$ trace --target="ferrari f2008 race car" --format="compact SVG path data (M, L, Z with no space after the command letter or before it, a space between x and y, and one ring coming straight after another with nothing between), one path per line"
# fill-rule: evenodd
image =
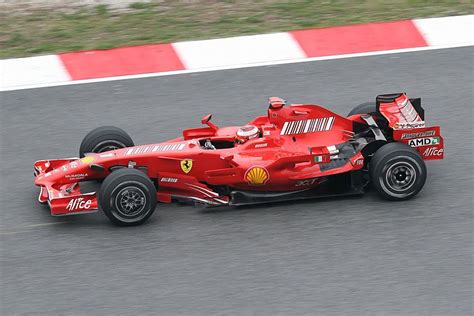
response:
M39 202L49 204L52 215L67 215L89 213L101 209L113 223L124 226L142 224L155 212L157 202L169 203L175 200L188 200L205 206L242 205L364 193L370 182L384 200L404 200L414 197L424 186L427 174L424 160L442 159L444 154L443 140L438 126L426 127L424 110L421 105L421 99L410 99L403 93L378 95L375 102L362 104L352 109L348 116L341 116L319 105L305 104L287 104L283 99L271 97L266 115L257 117L243 126L217 127L211 120L210 114L200 120L205 127L185 129L181 137L155 144L136 145L125 131L116 127L106 126L95 129L87 134L80 145L79 158L41 160L34 163L35 184L40 187ZM80 183L93 180L103 180L99 192L82 192Z

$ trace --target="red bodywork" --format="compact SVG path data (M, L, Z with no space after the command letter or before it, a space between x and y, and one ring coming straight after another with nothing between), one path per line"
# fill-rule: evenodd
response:
M389 122L389 127L393 129L393 139L400 142L405 143L416 149L425 160L444 159L444 141L440 133L440 127L425 127L425 123L416 110L411 101L417 100L410 100L405 94L401 94L390 102L380 102L379 111Z
M98 205L95 192L81 193L79 182L105 178L114 168L131 167L142 169L152 179L156 180L158 201L169 203L174 198L185 198L211 205L221 205L232 204L232 198L221 189L260 192L289 192L303 190L318 186L333 175L352 172L364 168L365 164L362 150L366 141L341 164L333 168L322 167L339 158L336 146L357 139L356 130L365 126L359 114L346 118L317 105L295 104L285 107L284 100L271 97L267 115L256 118L246 124L256 126L259 131L259 137L240 143L235 140L238 127L227 127L219 128L204 118L207 127L185 129L182 137L162 143L143 145L95 154L90 154L81 159L77 158L38 161L34 164L36 185L40 186L39 202L49 203L52 215L67 215L97 211ZM427 159L442 159L443 143L438 127L413 129L404 125L404 129L393 129L393 139L407 143L426 134L441 139L437 145L413 146ZM403 118L392 113L399 107L395 101L391 108L388 104L381 112L385 117L388 112L393 116L386 117L390 124L406 122ZM217 149L204 149L205 140L211 141Z

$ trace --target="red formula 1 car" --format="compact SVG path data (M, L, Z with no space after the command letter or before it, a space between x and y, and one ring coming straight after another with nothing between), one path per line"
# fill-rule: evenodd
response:
M129 135L119 128L107 126L95 129L86 135L80 146L80 158L40 160L34 164L35 184L40 187L39 202L49 204L52 215L82 214L97 211L100 207L111 221L120 225L134 225L143 223L153 214L157 202L169 203L173 200L189 200L208 206L253 204L339 195L362 194L369 182L384 199L401 200L412 198L423 188L427 174L424 160L443 158L444 149L439 127L425 127L424 114L420 99L410 99L403 93L376 96L376 103L368 103L357 106L345 117L317 105L297 104L286 105L284 100L274 97L270 98L267 114L256 118L241 127L218 127L211 122L211 115L204 116L201 121L206 127L186 129L181 137L161 143L135 146ZM98 192L83 193L79 185L82 181L104 179Z

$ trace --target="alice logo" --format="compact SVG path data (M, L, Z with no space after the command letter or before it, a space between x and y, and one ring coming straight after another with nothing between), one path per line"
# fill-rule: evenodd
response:
M257 167L253 167L249 168L245 174L245 179L249 184L256 185L262 185L266 183L269 179L269 175L267 170L263 167L261 167L255 166Z

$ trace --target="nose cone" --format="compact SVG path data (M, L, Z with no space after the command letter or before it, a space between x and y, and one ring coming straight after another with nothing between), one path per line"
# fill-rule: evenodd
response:
M36 176L36 177L34 181L34 184L38 186L43 186L47 183L46 182L44 178L44 175L40 175Z
M37 176L34 181L35 185L44 186L55 183L72 183L77 182L83 180L88 177L91 172L89 165L95 159L89 156L84 158L75 160L71 160L58 166L53 166L56 164L51 160L52 167Z

